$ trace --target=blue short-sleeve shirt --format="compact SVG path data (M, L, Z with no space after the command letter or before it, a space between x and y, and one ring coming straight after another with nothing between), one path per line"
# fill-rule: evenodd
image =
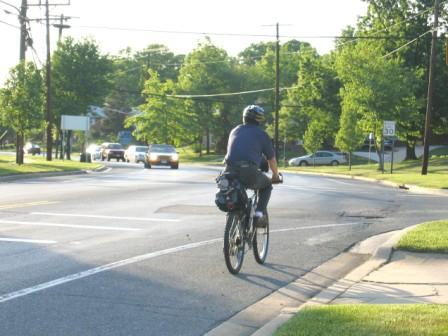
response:
M250 161L254 163L258 166L260 165L263 153L268 161L275 157L275 153L273 147L271 139L266 132L256 125L248 124L236 126L230 133L227 147L226 162L233 163L240 161Z

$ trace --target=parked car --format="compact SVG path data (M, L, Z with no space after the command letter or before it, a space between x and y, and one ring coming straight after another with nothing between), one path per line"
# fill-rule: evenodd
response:
M101 147L98 145L96 144L92 144L88 146L86 150L87 155L90 155L91 161L98 160L100 160L101 156Z
M344 154L339 152L323 151L318 151L314 154L309 154L304 156L293 158L289 160L289 166L301 166L314 165L312 164L319 165L334 165L334 166L345 163L347 162L346 158Z
M146 146L132 145L133 146L129 146L125 152L125 158L126 162L133 162L137 163L146 161L145 160L145 155L149 148L150 147Z
M124 154L125 150L124 149L120 143L103 143L101 146L101 160L105 160L109 161L113 158L114 158L118 161L120 160L125 161Z
M23 149L24 151L24 153L29 154L36 155L36 154L40 155L41 154L41 150L40 146L34 143L29 142L27 143L26 143Z
M156 165L169 166L173 169L178 169L179 165L179 156L176 150L173 146L164 144L152 144L149 148L145 156L144 164L145 168L150 168Z

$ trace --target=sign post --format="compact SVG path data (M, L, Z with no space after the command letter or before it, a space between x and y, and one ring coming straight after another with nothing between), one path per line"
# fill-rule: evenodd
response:
M85 151L87 144L88 132L90 128L90 117L86 116L61 115L61 129L64 133L65 130L80 130L85 132L85 140L84 147L82 151L81 162L84 162L83 158L86 159L86 155ZM68 137L66 141L70 141L70 137Z
M391 138L392 142L391 153L391 165L390 171L391 175L393 172L393 168L394 150L394 145L395 131L396 121L384 121L383 132L383 166L384 164L384 139L387 138ZM384 172L384 167L383 170Z

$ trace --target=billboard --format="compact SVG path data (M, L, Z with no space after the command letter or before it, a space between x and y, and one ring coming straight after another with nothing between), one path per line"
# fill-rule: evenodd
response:
M64 130L75 130L88 131L90 128L90 117L82 116L62 115L61 118L61 129Z

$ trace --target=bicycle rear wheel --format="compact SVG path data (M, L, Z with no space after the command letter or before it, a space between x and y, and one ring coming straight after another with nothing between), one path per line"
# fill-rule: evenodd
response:
M253 251L256 262L260 264L264 264L268 253L269 241L269 218L266 212L266 227L262 228L255 228L255 232L253 240Z
M223 251L226 265L230 273L235 274L239 272L241 268L243 263L244 255L245 241L243 235L243 227L242 216L235 213L228 213L226 223L224 234L224 246Z

